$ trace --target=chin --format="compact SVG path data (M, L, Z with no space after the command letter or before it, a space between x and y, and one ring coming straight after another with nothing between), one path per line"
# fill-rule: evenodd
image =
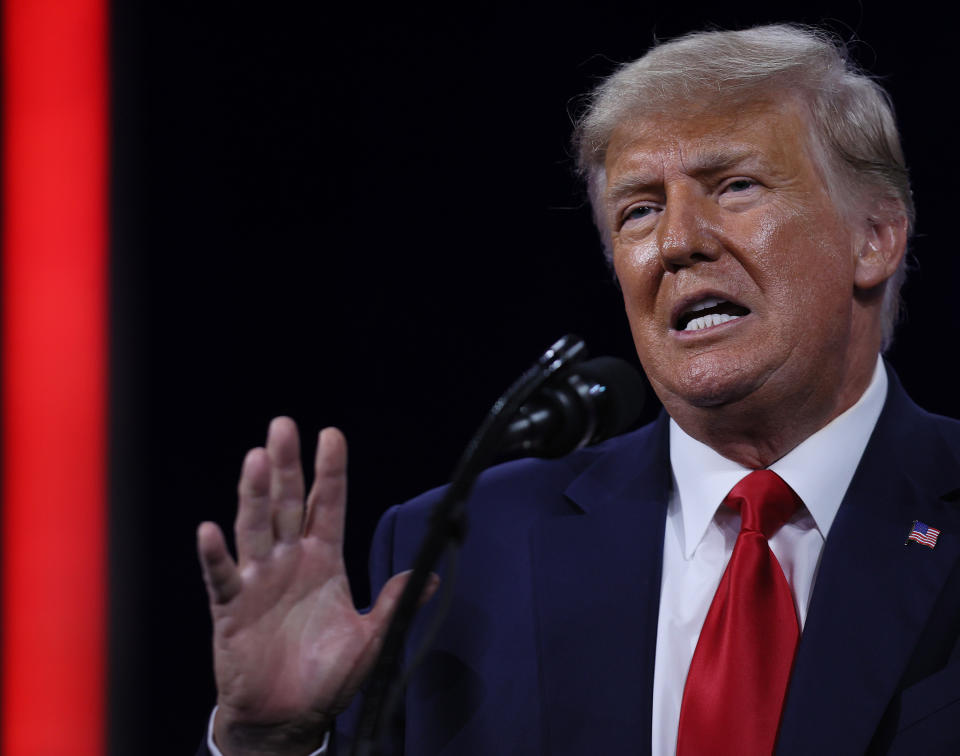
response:
M678 392L677 396L691 406L701 408L707 408L718 407L733 404L745 398L751 392L738 387L734 387L723 385L697 385L689 387L683 387L682 392Z
M750 396L764 383L763 379L748 373L739 366L708 364L704 365L700 364L678 375L674 375L672 379L658 384L674 400L683 402L689 406L701 408L711 408L734 404ZM670 405L666 397L658 388L658 393L665 405Z

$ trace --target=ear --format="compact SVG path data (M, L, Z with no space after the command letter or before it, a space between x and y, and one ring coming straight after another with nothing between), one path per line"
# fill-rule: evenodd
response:
M900 212L894 211L868 218L865 224L865 233L860 241L855 262L855 271L854 284L858 289L869 290L882 284L896 271L905 253L907 237L907 218Z

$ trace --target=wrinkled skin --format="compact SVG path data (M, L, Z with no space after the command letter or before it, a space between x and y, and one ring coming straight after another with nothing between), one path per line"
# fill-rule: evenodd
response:
M882 207L869 205L841 211L829 193L809 140L806 116L792 101L761 101L727 110L692 110L626 121L615 130L606 157L605 215L612 231L614 262L637 351L654 389L673 418L690 434L747 467L766 467L853 404L869 383L881 342L880 306L884 281L895 271L905 249L906 220ZM679 316L709 296L726 300L749 312L729 322L695 331L682 330Z
M316 454L315 479L305 503L297 428L289 418L276 418L270 425L266 447L251 450L245 459L238 488L239 505L235 527L238 561L231 559L221 530L213 523L203 523L198 530L198 549L209 596L214 628L213 643L218 702L214 739L225 755L307 753L317 748L333 716L345 709L372 667L387 625L408 575L396 575L386 584L370 613L359 615L352 600L342 558L346 487L346 442L338 430L328 428L321 433ZM426 599L436 586L435 577L428 587Z

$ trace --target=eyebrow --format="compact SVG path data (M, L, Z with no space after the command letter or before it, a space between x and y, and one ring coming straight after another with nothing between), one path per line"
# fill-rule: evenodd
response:
M768 168L767 161L754 147L745 145L721 149L709 149L697 152L684 160L684 172L691 176L707 176L726 171L745 164L753 164L762 168ZM605 193L607 200L617 201L627 195L659 185L662 181L662 173L641 168L630 172L609 185Z

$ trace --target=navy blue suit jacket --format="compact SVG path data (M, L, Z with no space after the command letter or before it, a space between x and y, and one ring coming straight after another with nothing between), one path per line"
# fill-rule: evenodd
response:
M462 555L450 613L407 693L404 744L396 749L410 756L547 756L650 753L652 692L665 516L671 485L666 415L647 427L559 460L525 460L496 467L483 475L470 502L470 530ZM926 413L910 401L892 373L886 405L829 533L791 679L777 749L781 756L888 754L960 754L960 423ZM374 588L411 563L437 491L388 511L378 528L370 561ZM935 549L904 541L915 519L943 530ZM341 718L334 746L337 754L348 753L350 715ZM436 597L417 618L411 642L428 626Z
M450 615L407 695L405 753L417 756L644 754L650 753L652 688L665 516L671 485L666 415L648 427L556 461L526 460L497 467L483 476L470 503L470 531L463 551ZM911 402L890 370L890 388L884 410L829 533L791 680L776 752L783 756L819 754L960 754L960 423L926 413ZM375 589L392 574L409 566L437 491L387 512L378 529L370 562ZM943 531L934 550L905 540L915 519ZM429 609L417 620L420 633L429 622Z

